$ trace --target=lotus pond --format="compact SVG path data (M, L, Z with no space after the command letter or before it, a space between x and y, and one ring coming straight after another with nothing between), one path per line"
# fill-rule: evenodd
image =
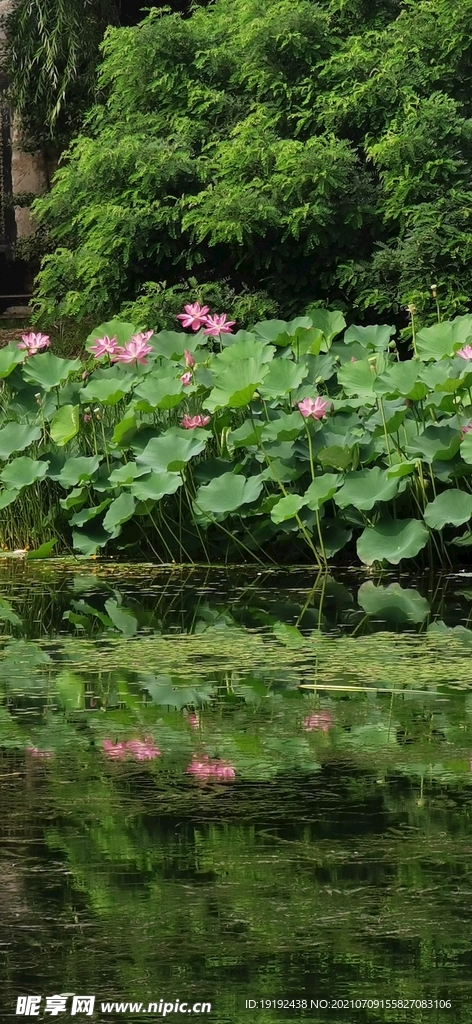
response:
M94 1021L135 1020L137 1015L103 1013L101 1002L180 1000L212 1002L211 1020L225 1024L313 1019L349 1022L472 1021L470 900L472 892L471 839L472 781L472 572L412 579L399 574L338 571L335 576L306 570L173 568L83 560L28 562L4 558L0 563L0 777L1 792L0 981L1 1021L15 1019L18 995L42 996L41 1020L46 998L58 993L95 994ZM267 1005L273 1000L298 1000L307 1007ZM311 1008L314 999L343 1003Z

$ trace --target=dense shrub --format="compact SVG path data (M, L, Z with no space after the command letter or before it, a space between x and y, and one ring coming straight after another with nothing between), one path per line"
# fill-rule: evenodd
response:
M171 289L190 275L209 285L226 279L237 295L244 288L266 294L284 316L293 316L309 303L333 304L368 322L388 310L400 327L407 322L406 306L413 303L424 320L436 313L429 284L438 284L443 316L467 311L472 288L470 213L472 0L368 3L345 4L340 0L217 0L207 8L196 6L191 17L154 11L134 28L108 29L98 83L104 100L91 112L85 132L75 140L56 177L52 193L36 203L37 216L49 232L54 250L45 261L37 283L40 314L99 315L134 303L143 288L164 280Z

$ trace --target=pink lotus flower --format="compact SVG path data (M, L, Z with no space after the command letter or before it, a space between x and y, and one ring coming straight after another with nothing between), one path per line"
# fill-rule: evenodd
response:
M310 396L298 403L298 408L303 417L306 418L311 417L318 420L322 418L325 414L330 405L330 402L324 400L318 395L314 401Z
M463 436L468 433L472 431L472 422L471 422L467 425L465 425L461 427L461 433Z
M200 307L199 303L197 303L184 305L185 312L175 317L181 321L182 327L186 328L190 327L193 331L198 331L202 325L206 323L206 315L209 311L209 307L207 306Z
M200 780L205 780L212 779L220 781L229 781L235 779L235 768L224 761L216 759L210 760L207 755L203 755L199 761L194 757L185 772L192 775Z
M124 347L120 346L116 348L115 354L111 357L113 362L130 363L135 362L145 365L147 361L145 358L152 350L152 346L146 344L153 333L151 330L150 332L136 334L132 338Z
M472 360L472 345L466 345L458 350L455 354L466 360Z
M236 322L226 320L226 314L222 314L220 315L211 315L206 317L205 320L207 327L204 331L204 335L211 335L216 337L221 333L232 333L231 328Z
M179 378L181 383L185 386L190 385L192 381L192 371L188 371L185 373Z
M18 343L17 348L26 351L28 356L34 355L41 349L49 347L50 343L49 336L44 335L41 333L36 333L32 332L26 335L22 335L22 342Z
M117 760L122 760L129 756L136 760L142 761L153 759L161 755L160 750L156 747L152 738L147 738L143 741L139 740L133 740L115 743L105 738L102 742L102 746L105 753L109 758Z
M105 355L111 356L121 349L118 345L116 336L111 339L107 336L102 337L104 338L97 339L95 345L90 347L90 352L94 355L96 359L100 358Z
M322 711L321 712L312 714L306 717L303 724L305 731L312 731L318 729L324 732L327 732L333 723L332 717L328 711Z
M193 729L198 730L200 725L198 715L194 713L189 713L185 716L188 723Z
M196 360L195 359L191 352L187 349L184 350L184 355L185 363L188 368L192 369L195 365Z
M83 422L86 423L90 422L92 419L92 415L88 413L85 413L83 417Z
M39 759L49 759L54 756L54 752L50 750L37 748L38 747L29 747L25 750L30 756Z
M181 419L181 426L187 429L194 429L200 427L205 427L210 421L210 416L198 415L191 417L187 414Z

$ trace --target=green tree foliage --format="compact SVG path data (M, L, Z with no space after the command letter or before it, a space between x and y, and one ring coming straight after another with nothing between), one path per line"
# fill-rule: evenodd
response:
M208 7L195 6L189 19L167 10L154 11L134 28L107 29L98 84L103 101L92 109L84 131L72 144L49 195L36 202L36 212L56 247L45 260L37 282L40 314L95 315L127 307L164 277L171 288L192 274L201 284L226 280L233 289L262 290L286 317L312 301L361 310L367 319L388 309L406 322L405 306L413 303L426 320L434 310L428 286L437 282L444 314L452 315L470 308L472 235L470 231L472 132L470 113L472 0L378 1L322 0L217 0Z
M100 43L107 25L119 19L115 0L17 0L5 20L6 46L2 64L9 77L9 93L23 131L25 148L47 151L60 149L80 127L84 111L94 100L94 88Z

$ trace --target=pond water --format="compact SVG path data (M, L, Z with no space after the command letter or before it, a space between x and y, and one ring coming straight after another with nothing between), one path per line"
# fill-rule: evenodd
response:
M472 573L419 580L351 571L320 578L306 569L283 571L173 569L94 562L20 562L4 559L0 565L0 1019L158 1020L183 1018L176 1001L198 1018L229 1024L313 1019L334 1022L472 1021L471 841L472 779Z

